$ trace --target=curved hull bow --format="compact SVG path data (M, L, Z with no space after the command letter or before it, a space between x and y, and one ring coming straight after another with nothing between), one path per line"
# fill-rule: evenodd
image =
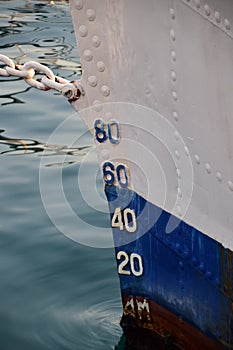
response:
M232 94L233 78L232 60L233 54L233 5L231 0L155 0L115 0L109 1L71 0L71 10L83 71L81 82L85 95L78 101L71 102L88 126L95 139L111 215L118 271L120 279L124 312L122 323L123 328L145 328L166 340L171 339L176 346L183 349L233 349L232 283L233 215L233 120L232 116L233 104Z

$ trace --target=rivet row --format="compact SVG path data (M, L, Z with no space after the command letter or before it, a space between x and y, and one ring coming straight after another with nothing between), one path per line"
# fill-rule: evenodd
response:
M89 62L93 61L94 55L91 49L88 48L83 51L83 56L85 60L85 61ZM86 10L86 16L89 22L93 22L96 18L96 14L94 10L90 8ZM88 35L88 29L86 25L80 25L78 29L79 35L83 38L87 37ZM101 41L99 36L97 35L93 35L91 39L92 45L94 48L98 48L101 44ZM98 80L96 76L94 75L90 75L87 80L89 85L92 87L96 87L98 84ZM105 85L102 85L100 89L101 93L104 97L108 97L110 94L110 90L109 86ZM105 64L103 61L97 61L96 65L97 70L101 73L105 71ZM82 0L76 0L75 3L75 7L78 11L83 9L84 1ZM98 113L101 109L100 102L96 100L93 103L94 108Z
M210 175L212 173L212 169L210 164L209 163L205 163L204 165L206 172ZM223 176L221 172L219 171L217 171L216 174L216 179L221 183L223 180ZM196 153L194 156L194 157L196 164L199 165L201 163L200 158ZM228 187L232 192L233 190L233 182L229 180L227 183Z
M231 23L228 19L223 17L219 11L215 10L214 9L212 13L210 7L207 3L203 3L203 12L201 12L201 0L193 0L194 5L192 6L197 9L197 10L200 14L205 16L208 17L211 22L213 21L218 25L223 24L223 28L221 27L223 29L227 32L229 32L231 28ZM190 0L182 0L183 2L188 3L189 6L192 7L191 2ZM175 13L173 16L173 13L170 8L170 17L175 16ZM176 17L172 18L175 19L175 18Z
M177 60L177 56L174 47L173 46L171 50L170 56L171 54L171 61L173 66L171 70L171 79L173 86L172 92L171 93L173 101L177 103L178 99L178 95L176 90L174 88L174 84L176 83L177 79L177 75L175 69L175 64ZM172 26L170 30L170 39L172 43L172 46L175 43L176 39L176 33L174 27ZM170 18L174 21L176 17L175 12L176 11L172 8L169 9ZM174 110L173 113L173 117L176 122L178 122L179 118L178 114L176 110Z

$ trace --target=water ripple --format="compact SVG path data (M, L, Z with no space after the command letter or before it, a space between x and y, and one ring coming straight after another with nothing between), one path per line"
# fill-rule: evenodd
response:
M52 144L45 142L56 129L73 111L70 105L59 95L51 91L45 92L28 87L23 80L13 77L0 77L1 116L0 145L1 172L0 181L1 206L0 217L0 273L1 277L0 292L0 350L82 350L86 349L101 350L113 349L119 341L122 332L119 323L122 312L117 274L115 268L114 251L87 248L70 240L62 235L51 222L42 204L38 178L41 156L46 156L45 169L47 185L53 197L54 177L60 169L52 169L48 167L59 167L72 164L79 161L92 145L91 137L84 133L88 131L80 119L63 131L61 137ZM0 0L1 36L0 51L19 64L32 60L47 64L57 74L74 81L81 72L68 3L63 1L27 0ZM64 185L66 196L82 207L84 220L92 219L96 222L107 222L100 212L89 212L76 194L76 165L63 169ZM79 135L85 135L78 144L69 146L69 140L75 134L78 141ZM85 173L82 179L85 185L90 187L89 174ZM62 215L63 223L69 231L71 223ZM89 234L80 227L76 227L81 235ZM102 192L102 182L98 184Z

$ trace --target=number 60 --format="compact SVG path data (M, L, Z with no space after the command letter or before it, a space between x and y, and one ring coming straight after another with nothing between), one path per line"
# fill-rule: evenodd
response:
M117 180L120 186L124 188L128 187L129 182L128 178L128 174L126 166L123 164L118 164L115 169L115 165L112 163L108 161L109 162L105 162L102 167L104 177L104 181L109 185L115 184L114 183L117 178Z

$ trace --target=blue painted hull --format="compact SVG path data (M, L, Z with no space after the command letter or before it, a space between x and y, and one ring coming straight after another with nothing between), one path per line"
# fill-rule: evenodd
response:
M225 349L233 349L232 283L232 252L224 248L221 244L182 221L177 225L171 233L166 233L166 225L172 215L150 203L131 190L112 186L106 186L106 192L111 214L117 207L134 209L137 219L139 216L137 231L133 233L128 233L115 228L113 230L116 253L123 251L129 255L135 253L142 257L143 265L143 272L141 276L119 274L123 299L133 297L143 298L160 306L209 338L219 344L223 344ZM148 231L143 234L144 227L151 227ZM122 261L118 259L118 267ZM133 241L131 235L135 235ZM139 266L135 266L136 271Z

